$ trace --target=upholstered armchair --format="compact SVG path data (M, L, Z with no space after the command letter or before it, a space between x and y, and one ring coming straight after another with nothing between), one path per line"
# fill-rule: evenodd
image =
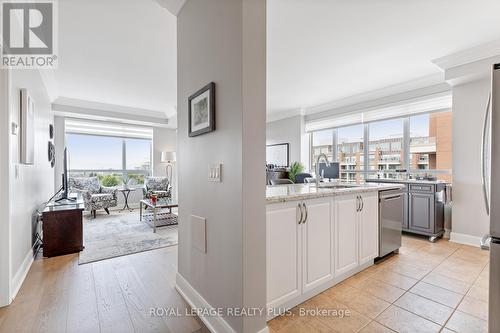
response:
M108 215L109 213L109 208L117 206L117 190L112 188L104 187L101 185L97 177L77 177L69 179L69 184L70 192L81 194L84 200L85 210L91 212L95 218L97 209L104 209Z
M144 198L150 198L151 194L156 194L158 198L171 198L171 194L172 190L167 177L146 177L144 182L144 186L143 191Z

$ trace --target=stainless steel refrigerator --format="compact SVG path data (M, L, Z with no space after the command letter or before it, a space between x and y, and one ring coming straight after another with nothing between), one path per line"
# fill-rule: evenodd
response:
M500 332L500 221L500 64L493 65L492 78L492 89L484 120L483 134L482 143L482 175L484 195L486 209L490 217L490 234L483 237L481 246L490 249L490 271L489 294L489 332Z

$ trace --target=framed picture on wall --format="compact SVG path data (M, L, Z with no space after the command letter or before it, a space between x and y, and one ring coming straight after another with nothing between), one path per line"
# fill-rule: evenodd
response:
M21 94L20 117L21 130L20 145L20 162L24 164L34 164L34 124L35 104L33 99L29 93L27 89L21 89L20 94Z
M189 137L192 137L211 132L215 130L215 83L211 82L188 98L188 133Z
M271 164L280 167L288 167L290 163L289 160L289 143L283 143L279 144L272 144L266 146L266 164Z

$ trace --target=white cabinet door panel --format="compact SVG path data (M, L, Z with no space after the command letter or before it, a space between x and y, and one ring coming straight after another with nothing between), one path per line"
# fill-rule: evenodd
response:
M266 231L267 261L266 265L267 271L267 303L269 307L276 307L300 295L301 293L301 268L300 258L301 252L300 243L300 228L297 217L297 202L274 205L268 207L266 225L267 233Z
M339 196L335 198L335 224L336 228L335 261L335 272L337 276L357 267L358 265L358 214L357 210L358 202L356 195L347 195L345 196Z
M305 201L307 209L307 221L301 225L302 230L303 264L303 292L306 292L328 281L333 279L333 262L332 258L333 254L333 237L332 208L331 199L320 199L316 200L309 200Z
M359 215L359 264L361 265L372 260L378 256L379 229L378 216L378 193L370 193L362 195L362 209Z

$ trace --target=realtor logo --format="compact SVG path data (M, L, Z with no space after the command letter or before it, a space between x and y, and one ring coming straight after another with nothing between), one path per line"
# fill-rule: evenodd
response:
M25 2L11 1L2 1L2 53L1 66L13 68L55 68L57 57L55 54L55 37L56 27L55 2L46 0L44 1Z

